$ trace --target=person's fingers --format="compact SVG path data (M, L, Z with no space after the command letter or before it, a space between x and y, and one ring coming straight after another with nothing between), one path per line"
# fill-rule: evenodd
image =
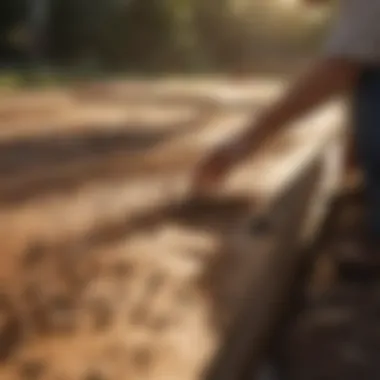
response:
M194 183L193 182L193 187L194 191L200 194L206 194L215 191L221 184L223 180L223 176L221 172L217 171L219 172L203 172L199 175L197 177Z
M201 172L196 174L196 175L193 182L193 186L194 190L199 191L203 191L208 189L213 186L216 181L216 180L215 176L208 172L203 171Z
M211 162L207 164L202 166L196 171L193 181L192 186L194 191L201 192L206 191L213 187L218 181L218 171Z
M220 184L233 164L234 158L233 151L224 147L223 149L219 149L215 151L201 163L193 179L193 187L194 191L203 192L208 192L213 190L217 188Z

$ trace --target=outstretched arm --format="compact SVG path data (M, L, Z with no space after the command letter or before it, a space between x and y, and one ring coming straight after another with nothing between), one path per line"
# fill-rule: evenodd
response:
M238 138L217 149L209 155L196 172L194 184L195 190L207 189L219 183L232 167L252 151L274 132L286 126L313 109L326 102L336 95L353 87L361 72L366 66L372 64L379 65L380 59L380 0L343 0L341 4L340 15L335 28L327 45L324 57L320 60L270 107Z
M194 178L194 192L201 192L206 191L219 183L232 167L242 160L265 141L265 139L277 131L316 107L327 101L333 96L352 86L360 73L361 65L350 60L336 59L325 59L316 64L303 76L273 105L266 110L243 134L238 136L234 141L230 141L225 145L217 148L201 165Z
M268 136L277 130L287 125L318 106L326 102L336 95L352 87L361 71L361 64L357 62L345 59L325 59L318 62L287 91L281 97L277 102L266 110L245 134L241 141L245 141L246 145L245 149L247 153Z
M259 141L268 134L294 120L314 108L327 101L333 96L351 87L364 67L371 64L380 65L380 25L379 21L380 13L380 0L342 0L340 4L339 15L323 54L325 58L315 64L306 75L301 78L275 105L267 110L247 133L247 141L253 143L253 136L257 136Z

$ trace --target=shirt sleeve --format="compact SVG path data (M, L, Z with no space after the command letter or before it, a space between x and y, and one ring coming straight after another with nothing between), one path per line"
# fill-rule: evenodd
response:
M325 48L325 55L338 58L347 58L367 63L380 62L379 42L380 38L380 0L341 0L340 10L340 14Z

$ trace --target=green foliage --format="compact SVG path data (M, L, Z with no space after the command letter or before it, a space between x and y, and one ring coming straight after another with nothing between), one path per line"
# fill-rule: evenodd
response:
M27 31L30 24L31 9L28 4L35 6L45 1L48 7L48 15L44 25L45 35L44 44L37 45L41 50L37 56L42 60L50 63L97 71L129 71L147 73L161 71L236 70L245 62L249 63L270 51L288 51L297 44L299 48L314 45L322 33L316 28L307 32L302 23L302 15L285 15L274 6L276 0L246 0L243 6L237 7L237 0L36 0L32 3L28 0L0 0L0 36L7 36L14 26L20 24ZM14 41L0 40L0 50L3 42L3 55L8 53L4 46L15 49ZM30 51L25 50L23 63L28 62L24 59ZM236 9L245 9L240 14ZM243 0L239 0L239 4L243 4Z

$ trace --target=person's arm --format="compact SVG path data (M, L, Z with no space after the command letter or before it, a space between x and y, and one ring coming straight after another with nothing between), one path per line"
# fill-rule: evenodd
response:
M318 62L302 77L272 106L265 112L243 136L239 144L245 150L253 149L276 130L287 125L323 103L327 102L333 96L353 86L360 73L368 64L380 65L380 0L341 0L339 14L323 53L323 58Z
M210 188L219 183L235 165L262 144L265 139L276 131L282 128L333 97L355 85L356 80L367 65L380 65L380 0L341 0L340 16L323 53L323 58L319 61L302 77L272 106L267 109L243 134L215 149L201 164L196 172L194 180L194 191Z
M201 164L195 175L193 187L193 192L198 193L213 187L220 182L232 167L245 158L262 145L265 139L281 128L286 126L311 110L325 102L333 96L353 85L361 70L361 64L354 61L342 59L325 59L317 63L302 77L272 106L267 109L243 134L239 134L233 141L229 141L212 152Z
M257 145L262 143L262 140L271 135L277 130L289 124L305 114L309 111L326 102L336 95L352 87L361 71L362 65L357 62L344 59L324 59L317 63L303 76L273 105L263 113L247 131L244 136L240 141L245 141L247 151L249 151Z

